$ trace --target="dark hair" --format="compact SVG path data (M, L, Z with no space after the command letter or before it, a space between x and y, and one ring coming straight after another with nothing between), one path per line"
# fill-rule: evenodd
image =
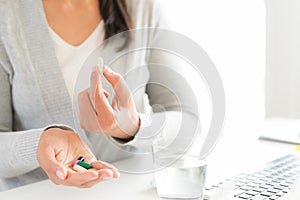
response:
M106 39L114 35L124 31L130 30L132 27L132 22L128 11L127 6L126 0L99 0L99 9L105 25L105 39ZM126 37L125 42L121 47L120 50L126 46L129 42L131 36L127 34L128 35L123 35Z

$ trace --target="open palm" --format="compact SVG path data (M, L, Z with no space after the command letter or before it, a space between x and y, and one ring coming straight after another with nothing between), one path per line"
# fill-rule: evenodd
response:
M76 133L68 130L64 130L57 128L51 128L43 133L40 139L37 154L37 158L40 165L44 170L47 174L50 180L56 184L61 184L70 186L83 187L90 187L94 185L103 180L111 178L118 178L119 174L114 167L106 163L96 160L91 152L87 146ZM73 164L76 159L81 156L85 157L85 162L92 164L92 169L87 170L79 172L73 169Z

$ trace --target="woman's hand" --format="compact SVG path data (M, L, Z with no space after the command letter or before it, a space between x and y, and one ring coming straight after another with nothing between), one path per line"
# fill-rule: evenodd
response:
M81 127L86 130L92 132L100 132L117 138L124 139L131 139L135 135L139 128L139 119L138 115L136 111L135 104L132 95L123 78L119 73L114 72L109 68L105 66L103 73L104 76L112 86L114 90L115 94L111 106L107 100L108 94L102 87L100 77L100 71L98 67L95 67L91 75L90 88L84 91L79 94L78 98L80 113L80 117Z
M40 165L47 174L50 180L56 184L58 184L70 186L74 186L82 188L91 187L101 181L106 180L112 178L119 178L119 174L114 167L106 163L95 160L93 155L85 144L77 134L73 132L68 130L64 130L57 128L50 128L42 133L39 143L37 153L37 159ZM88 170L77 171L73 169L74 162L81 156L83 156L85 160L84 161L91 164L92 168Z

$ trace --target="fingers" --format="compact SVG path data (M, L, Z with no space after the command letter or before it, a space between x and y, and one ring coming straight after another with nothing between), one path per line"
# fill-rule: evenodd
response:
M73 166L73 168L76 172L75 173L71 170L70 169L70 174L66 180L65 184L72 185L76 184L75 186L83 188L89 188L102 181L108 180L113 178L118 179L120 175L115 168L111 165L107 163L99 161L93 161L91 164L93 168L88 170L77 165ZM94 174L89 174L90 177L83 177L88 175L87 172L91 172ZM97 177L94 175L97 174Z
M98 172L94 170L87 170L79 172L77 172L69 168L68 171L68 175L65 180L60 183L67 186L71 186L80 187L84 184L91 181L99 179Z
M109 68L105 66L103 74L104 76L112 86L114 89L116 96L113 100L112 105L113 109L118 111L116 115L115 115L117 119L116 122L116 126L120 129L123 134L118 134L117 137L122 138L127 138L125 139L131 138L136 132L139 126L139 119L137 115L134 101L131 93L125 81L121 75L120 74L113 71Z
M57 161L55 155L56 154L53 148L52 147L48 147L44 149L40 149L37 156L38 156L39 163L40 165L44 170L48 176L50 180L57 184L61 184L63 180L65 180L67 176L67 168Z
M115 96L111 106L107 99L108 93L104 90L103 90L100 78L100 71L98 67L94 67L90 79L90 86L89 97L91 101L92 106L96 113L97 120L102 133L110 135L115 137L122 138L128 138L135 133L139 126L138 125L139 120L136 113L135 104L133 98L129 89L127 86L125 81L119 73L114 72L106 66L104 69L103 75L112 86L115 92ZM81 117L81 121L85 121ZM88 127L84 128L87 130Z
M129 89L126 84L125 80L123 78L120 74L113 71L108 67L105 67L104 70L103 75L112 86L114 90L116 95L117 95L119 100L122 105L127 105L131 97L131 93Z
M37 155L37 159L41 167L50 175L54 177L57 173L60 179L64 179L67 173L66 174L66 169L62 166L56 158L57 153L52 145L47 144L47 136L48 132L55 130L50 128L46 134L46 130L41 136L40 141L38 146ZM52 131L51 133L48 134L52 134Z
M99 175L99 178L95 180L87 182L81 185L81 187L85 188L89 188L99 183L100 182L108 180L113 178L113 172L111 170L107 169L103 169L98 171Z
M105 162L101 161L95 161L90 164L93 166L93 169L99 169L98 172L99 178L95 180L87 182L81 185L81 187L86 188L87 188L91 187L100 182L108 180L114 178L114 179L118 179L120 176L120 174L115 167Z
M100 77L100 73L101 73L98 67L96 65L93 69L90 79L90 97L93 105L94 107L94 102L95 98L94 97L96 92L101 92L102 92L105 97L108 98L109 94L107 91L102 88L101 80ZM98 87L98 91L97 90Z
M98 67L95 67L92 73L90 78L91 82L90 91L91 101L94 102L94 108L97 114L98 121L100 122L100 127L104 130L110 129L115 120L114 115L113 109L109 103L105 94L107 93L102 87L100 79L99 71Z
M109 169L113 174L112 173L112 178L119 178L120 176L120 174L115 167L110 164L107 163L102 161L95 161L91 163L92 167L96 169Z
M94 132L101 132L101 129L99 125L97 116L93 107L90 100L89 93L89 89L85 90L78 95L78 100L80 115L80 122L81 128L82 128L87 131Z
M95 103L96 99L95 99L97 95L98 100L102 101L100 102L106 105L104 106L109 106L109 104L107 100L109 93L102 88L102 86L100 76L100 71L98 67L96 66L95 66L91 74L90 81L90 92L89 90L90 97L92 104L96 110L97 107L96 107Z
M103 94L104 90L103 92L100 76L100 71L98 67L96 66L95 65L91 74L90 81L90 98L93 106L95 109L95 94L99 92L100 95L103 95L106 96Z
M53 177L49 177L55 184L59 184L69 186L73 186L82 188L91 187L96 184L102 181L114 178L119 178L119 174L115 172L117 170L108 168L106 164L100 164L100 161L93 161L93 168L88 170L78 165L72 166L67 169L65 178L63 179L53 179ZM93 160L91 159L86 159L89 160ZM98 166L96 163L98 163L99 162Z

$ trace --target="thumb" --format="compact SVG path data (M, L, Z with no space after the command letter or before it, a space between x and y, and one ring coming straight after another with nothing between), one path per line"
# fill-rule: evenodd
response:
M57 161L55 157L51 157L53 158L50 158L47 164L47 173L49 177L50 178L56 180L65 180L67 175L67 168Z
M104 68L103 74L104 76L108 81L114 88L119 84L120 84L120 81L122 81L122 77L119 73L112 71L112 69L106 66Z
M51 148L45 148L39 151L38 153L39 163L40 165L47 174L50 179L55 182L58 182L65 179L67 175L67 168L57 161L54 150Z
M107 80L112 86L115 92L121 103L127 103L130 97L131 93L129 89L126 84L125 80L123 78L119 73L112 71L109 67L105 66L103 73L104 76Z
M67 175L67 171L66 167L63 166L59 164L56 164L55 169L55 174L57 178L61 180L65 180L65 179Z

